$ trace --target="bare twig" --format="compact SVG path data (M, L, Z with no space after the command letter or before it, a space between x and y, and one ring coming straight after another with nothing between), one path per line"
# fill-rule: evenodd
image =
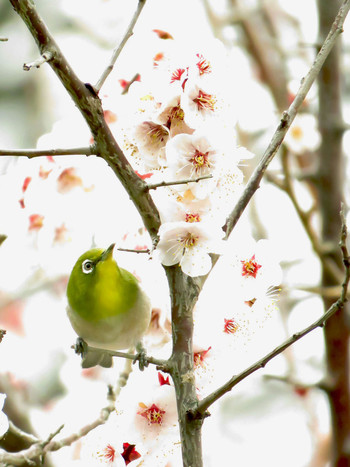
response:
M161 187L184 184L191 183L197 183L201 180L209 179L212 178L212 174L207 174L209 175L206 175L191 179L187 179L174 181L163 181L158 183L150 184L147 185L146 190L150 190L154 189L154 190L160 187Z
M256 190L259 188L260 182L268 166L272 160L280 146L300 107L317 76L333 46L337 38L341 33L345 19L350 8L350 0L345 0L342 5L328 35L307 75L302 79L300 87L293 101L288 110L283 113L282 117L269 145L247 184L238 202L226 221L224 228L225 234L225 238L227 239Z
M142 358L147 364L151 364L155 365L164 372L168 372L168 363L166 360L156 359L157 358L142 355L123 352L117 351L107 350L103 349L103 352L113 357L118 357L134 361L138 361ZM89 351L94 352L101 352L101 349L96 348L86 344ZM72 345L71 349L76 349L76 345Z
M289 167L289 154L288 150L284 148L282 151L282 156L281 158L284 177L283 181L275 177L271 174L268 174L269 181L275 184L280 189L285 192L288 196L311 243L313 249L319 258L324 267L334 278L336 282L341 283L342 277L342 272L328 255L329 251L329 248L325 247L320 241L317 236L312 225L309 212L305 212L301 207L295 194Z
M94 146L87 146L89 147L72 148L62 149L58 148L52 149L24 149L12 150L0 149L0 156L20 156L30 158L45 156L54 156L77 155L85 155L87 156L95 154Z
M119 247L119 248L116 249L119 251L125 252L138 253L146 253L148 254L152 251L149 249L144 249L140 250L136 249L131 249Z
M23 70L27 71L31 70L32 67L38 68L44 63L48 62L49 61L53 58L53 54L49 51L48 51L44 53L35 61L29 63L25 63L23 66Z
M133 29L135 25L146 2L146 0L139 0L138 3L137 8L130 23L124 36L119 46L114 49L112 55L110 62L106 69L103 72L97 83L93 87L96 93L98 94L104 83L109 75L113 69L117 59L129 38L133 35Z
M0 42L4 42L8 41L8 38L4 37L0 37Z
M123 90L121 94L124 95L128 93L130 87L134 82L139 80L140 78L140 74L138 73L136 73L133 77L126 85Z
M108 406L102 409L100 415L97 419L81 428L77 433L74 433L58 441L54 441L52 438L58 434L62 427L59 428L45 440L34 444L27 449L14 453L5 452L4 450L0 450L0 465L22 466L23 465L38 465L35 460L44 458L43 457L46 453L59 450L63 447L69 446L74 442L83 437L97 427L105 423L108 419L111 413L115 410L114 405L114 401L111 400Z
M294 334L277 347L239 374L234 376L228 381L216 390L199 402L197 410L195 412L199 414L204 414L211 405L241 381L259 369L264 368L267 363L303 337L318 327L323 327L324 323L330 318L339 310L343 308L347 299L347 293L350 277L350 259L348 250L346 245L347 233L347 227L345 221L345 217L342 205L341 216L342 222L340 243L339 243L342 254L345 271L345 276L343 281L341 294L337 301L318 319L310 325L302 330Z
M293 378L289 376L284 376L274 375L266 374L268 375L264 375L264 379L267 380L276 381L284 383L289 385L297 389L307 390L314 389L327 390L327 384L323 381L322 380L318 382L314 383L307 384L293 379Z
M18 427L10 420L9 421L9 432L13 433L17 438L21 438L23 441L32 445L39 442L41 441L35 436L29 433L25 432Z

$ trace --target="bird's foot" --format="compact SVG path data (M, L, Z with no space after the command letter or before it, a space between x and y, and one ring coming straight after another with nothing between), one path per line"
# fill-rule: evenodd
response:
M137 360L139 363L139 367L140 371L144 371L145 367L147 367L149 364L147 357L146 351L141 342L140 342L136 345L136 349L137 353L133 361L133 364L135 364Z
M81 356L82 362L82 368L90 368L99 365L105 368L111 368L113 363L112 356L102 349L92 349L86 342L82 337L77 337L76 343L74 347L75 353Z
M79 337L78 337L75 344L74 349L76 354L80 355L82 358L83 360L86 355L87 355L88 349L88 345L83 338Z

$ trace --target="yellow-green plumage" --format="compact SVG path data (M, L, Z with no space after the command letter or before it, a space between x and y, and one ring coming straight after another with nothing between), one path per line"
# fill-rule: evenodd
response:
M68 301L67 314L76 333L90 345L101 349L112 350L126 349L137 344L147 330L151 315L151 305L147 296L140 286L138 280L128 271L119 267L113 257L114 243L107 250L97 249L92 249L80 256L72 270L67 287L67 295ZM91 362L83 362L83 366L93 366L95 360L91 358ZM104 359L104 366L110 366L110 359ZM100 360L96 363L102 364Z

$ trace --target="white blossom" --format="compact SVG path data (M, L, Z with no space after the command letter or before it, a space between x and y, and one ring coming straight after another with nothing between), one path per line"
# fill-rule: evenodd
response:
M301 114L297 114L292 124L285 137L284 142L289 149L296 154L301 154L306 151L313 151L317 149L320 143L320 134L317 128L317 122L314 116L310 114L302 113Z
M157 246L157 251L163 265L170 266L179 263L181 268L185 274L194 277L207 274L210 270L212 265L209 253L220 253L222 250L222 241L220 237L220 230L214 230L210 223L197 222L193 223L185 222L171 222L161 225L159 232L160 240Z

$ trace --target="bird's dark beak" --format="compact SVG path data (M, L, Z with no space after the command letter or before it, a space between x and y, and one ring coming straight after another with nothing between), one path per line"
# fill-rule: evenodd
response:
M104 261L111 258L113 254L114 246L115 248L115 243L112 243L102 254L100 261Z

